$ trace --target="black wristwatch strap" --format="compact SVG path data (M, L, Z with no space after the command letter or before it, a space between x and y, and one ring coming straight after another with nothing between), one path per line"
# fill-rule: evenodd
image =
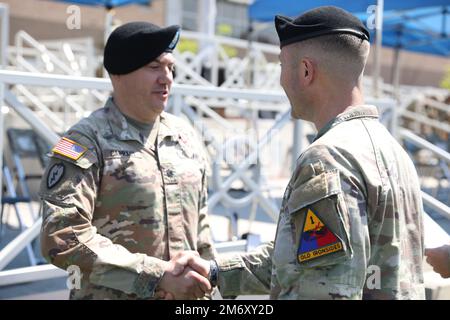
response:
M219 270L217 263L215 260L210 260L210 265L209 280L211 284L212 287L218 286L217 285Z

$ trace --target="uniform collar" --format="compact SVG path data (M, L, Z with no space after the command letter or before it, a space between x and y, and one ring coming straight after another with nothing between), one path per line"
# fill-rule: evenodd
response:
M319 131L317 135L314 140L314 142L335 126L346 121L358 118L378 118L379 116L378 111L376 107L372 105L359 105L357 106L353 106L346 111L340 114L336 117L331 120L321 129Z
M130 124L114 102L113 98L111 96L107 101L105 107L106 114L111 126L111 129L114 135L120 140L133 140L137 141L142 144L148 144L143 141L140 131ZM155 126L156 128L159 122L158 139L161 142L165 137L169 137L173 140L178 140L178 135L172 123L169 119L166 112L162 112L161 114L155 122Z
M142 145L143 141L139 131L134 126L130 125L126 118L122 113L114 102L113 98L111 96L106 103L105 107L105 111L108 119L110 123L113 134L120 140L134 140L140 142Z
M174 141L178 141L179 135L178 136L178 131L175 127L173 121L171 121L171 117L166 112L162 112L160 116L160 127L158 135L158 141L162 141L167 137Z

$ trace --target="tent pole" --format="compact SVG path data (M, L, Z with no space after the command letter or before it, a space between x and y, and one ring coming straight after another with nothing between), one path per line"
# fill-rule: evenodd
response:
M391 128L391 133L394 137L398 139L398 116L399 110L398 110L400 103L400 47L396 47L394 54L394 64L393 69L394 67L393 76L393 91L394 99L397 101L397 105L393 107L392 111Z
M216 42L214 37L215 33L216 17L217 10L216 5L216 0L205 0L203 1L199 1L198 22L199 20L199 30L202 34L202 38L200 41L200 51L208 50L208 55L210 71L210 82L217 86L218 85L219 53Z
M7 57L9 41L9 9L8 5L0 3L0 69L6 69L7 63ZM5 84L2 82L0 82L0 155L0 167L3 168L3 151L4 147L3 143L4 131L4 116L3 112L4 100ZM2 185L3 178L2 173L3 169L0 169L0 185ZM0 192L0 202L2 198L2 192Z
M254 29L254 25L253 21L250 21L248 31L248 57L249 61L248 66L247 79L246 84L248 88L252 88L254 83L255 66L254 62L255 56L254 58L253 45Z
M166 26L173 25L182 25L182 16L183 8L182 1L180 0L166 0L165 9L166 13L165 20L165 24Z
M113 19L115 13L112 7L107 7L106 10L105 22L104 31L104 45L105 47L108 39L108 38L112 31ZM104 78L108 78L108 73L104 67L103 69L103 76Z
M446 6L444 6L442 12L442 35L445 35L446 33L446 15L450 12L448 11Z
M104 45L106 45L107 40L109 36L112 31L112 27L113 21L114 13L113 9L111 9L107 8L106 12L105 21L104 41Z
M400 76L400 48L396 48L394 54L394 62L393 69L394 67L393 75L393 79L392 83L394 88L394 96L396 100L399 100L399 96Z
M380 67L381 68L380 58L381 54L382 38L383 11L384 5L384 0L377 0L376 21L376 43L374 55L373 80L373 96L377 98L380 94L379 89Z

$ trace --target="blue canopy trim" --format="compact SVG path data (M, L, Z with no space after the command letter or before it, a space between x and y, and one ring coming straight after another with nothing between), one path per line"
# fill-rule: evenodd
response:
M54 1L62 2L66 2L70 3L86 5L95 6L102 6L106 8L111 8L128 5L133 4L139 4L146 5L150 3L150 1L148 0L56 0Z
M449 0L409 0L405 1L384 1L383 32L382 42L383 46L392 47L405 50L448 57L450 56L450 7ZM275 14L281 14L293 17L313 8L323 5L335 5L353 13L366 23L372 13L367 11L368 6L376 4L377 0L360 0L356 1L332 0L306 0L302 1L290 0L257 0L249 7L249 15L251 20L273 22ZM375 28L371 32L371 38L375 40Z

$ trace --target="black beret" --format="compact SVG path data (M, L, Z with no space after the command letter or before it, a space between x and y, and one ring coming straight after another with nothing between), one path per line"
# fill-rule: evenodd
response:
M138 21L125 24L115 29L108 38L104 51L104 68L111 74L119 75L129 73L136 70L152 61L164 52L171 52L175 47L178 41L181 28L177 25L170 26L166 28L162 28L150 23Z
M293 20L288 17L277 15L275 18L275 25L280 41L280 47L293 43L320 36L334 34L351 34L369 42L370 38L369 31L359 19L348 12L340 8L332 6L323 6L307 11Z

